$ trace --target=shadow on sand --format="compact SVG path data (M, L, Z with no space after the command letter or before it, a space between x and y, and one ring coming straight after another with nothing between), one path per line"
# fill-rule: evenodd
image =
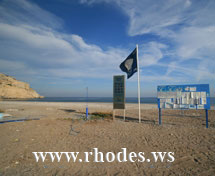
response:
M195 118L200 118L205 116L202 115L191 115L177 114L162 114L162 116L169 116L182 117Z
M132 122L139 123L139 119L138 118L128 117L126 116L125 118L125 122ZM155 120L141 119L141 122L145 122L151 124L156 124ZM122 116L115 116L116 119L120 119L123 120L124 117Z
M58 109L69 113L76 112L76 110L70 109Z

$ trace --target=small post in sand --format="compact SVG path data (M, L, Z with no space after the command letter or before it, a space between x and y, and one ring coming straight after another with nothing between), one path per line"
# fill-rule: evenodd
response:
M88 87L86 87L86 120L88 120Z
M163 124L162 123L162 110L163 109L159 108L159 125Z
M208 128L208 109L205 109L206 119L206 128Z

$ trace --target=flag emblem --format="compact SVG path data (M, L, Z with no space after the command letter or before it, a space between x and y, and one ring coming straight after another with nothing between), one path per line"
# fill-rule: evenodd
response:
M125 66L129 72L131 70L133 62L133 59L129 59L125 61Z
M120 64L120 68L122 71L127 73L127 79L129 79L136 71L137 73L137 54L136 47L133 52Z

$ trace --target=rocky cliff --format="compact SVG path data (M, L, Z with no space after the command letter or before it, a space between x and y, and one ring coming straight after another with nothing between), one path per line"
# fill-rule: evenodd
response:
M36 91L31 88L30 87L28 83L23 82L19 81L14 78L10 76L5 75L5 74L0 73L0 98L20 99L38 98L43 98L43 97L39 95Z

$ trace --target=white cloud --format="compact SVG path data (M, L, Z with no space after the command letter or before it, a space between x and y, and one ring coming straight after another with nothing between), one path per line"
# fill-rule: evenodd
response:
M2 23L0 23L0 29L1 37L4 38L15 41L19 42L32 47L33 48L44 48L48 49L49 48L53 49L55 48L70 49L72 50L71 44L70 46L69 43L62 39L55 36L53 32L44 30L36 27L30 26L32 27L27 27L24 25L13 25Z
M105 2L108 3L116 3L124 12L129 18L130 23L129 26L128 34L132 36L144 34L154 32L152 33L156 33L162 30L166 29L166 28L184 21L187 19L185 14L183 13L188 13L189 8L192 4L193 3L189 0L160 0L158 1L144 0L93 0L83 0L80 2L89 4Z
M215 50L215 24L214 26L202 27L188 27L181 30L180 32L176 33L174 37L173 38L175 41L178 49L177 52L178 56L185 59L194 58L203 58L208 55L209 56L213 56L215 53L214 48Z
M107 3L114 3L118 5L129 18L130 23L129 24L128 34L132 36L146 34L154 34L159 36L166 41L165 48L158 47L160 42L155 43L151 42L147 43L143 48L143 53L142 55L143 61L141 62L142 66L160 65L165 57L169 57L173 58L168 63L164 64L167 68L165 75L169 77L175 72L179 72L185 79L188 77L193 79L189 81L197 81L214 80L215 66L215 15L215 1L213 0L202 1L194 0L161 0L157 1L143 0L86 0L81 2L90 4L104 2ZM193 58L195 61L192 65ZM176 75L175 79L179 79Z
M164 44L156 42L149 42L149 43L141 45L139 49L140 61L140 66L147 66L154 65L158 64L159 60L161 60L164 56L165 49L167 49L167 46Z
M56 75L66 75L66 72L72 77L79 74L71 74L71 71L68 72L68 70L72 70L77 73L78 72L86 77L92 75L96 77L101 77L107 75L102 72L99 76L96 71L102 66L103 72L107 72L112 67L112 71L116 70L116 65L118 65L122 59L122 58L126 56L126 50L109 48L106 52L99 47L95 45L91 45L86 43L80 36L76 35L67 35L63 33L51 32L46 32L41 29L31 27L31 29L26 28L22 26L18 26L0 23L0 38L4 38L8 41L4 43L4 49L5 47L9 50L12 50L11 57L13 59L17 59L17 56L30 67L36 67L31 64L36 64L38 68L45 67L43 68L48 69L43 71L48 71L53 69L61 73ZM16 46L16 51L25 53L25 55L18 56L17 52L13 53L13 46L11 49L11 42L15 42L20 44ZM94 68L94 74L87 74L87 72ZM59 69L51 67L56 64ZM30 52L25 52L22 50L30 50ZM0 45L1 51L3 49ZM31 30L34 29L34 32Z
M1 65L7 65L4 70L10 71L14 64L17 64L17 69L20 68L20 72L16 72L17 75L22 75L30 70L32 71L30 77L34 73L36 76L70 78L78 77L87 78L87 77L94 78L111 78L113 73L121 72L118 67L123 57L124 59L129 52L124 49L110 48L106 50L101 49L99 46L92 44L86 43L82 37L74 34L66 34L55 29L55 24L59 24L60 20L50 13L43 10L35 4L23 0L19 0L14 3L11 1L2 1L0 8L5 12L0 12L2 18L0 21L0 37L2 45L0 45L1 57L4 60L0 60ZM51 22L46 25L41 22L42 18L50 19ZM21 11L24 10L25 14ZM3 13L8 12L6 15Z
M26 69L27 67L24 63L17 61L14 62L5 60L4 59L0 59L0 64L1 62L0 66L0 70L11 71L17 71L21 69Z
M23 0L15 0L17 1L11 0L2 0L0 3L0 22L2 22L15 25L23 24L27 24L33 26L37 26L45 29L52 28L57 29L62 27L63 21L59 18L51 13L45 10L44 10L34 3L30 3L29 1Z
M24 78L30 76L29 77L36 74L35 70L34 70L30 68L24 63L21 61L10 61L2 59L0 59L0 70L1 72L11 76L13 76L18 79L24 80ZM28 76L26 76L27 74Z

